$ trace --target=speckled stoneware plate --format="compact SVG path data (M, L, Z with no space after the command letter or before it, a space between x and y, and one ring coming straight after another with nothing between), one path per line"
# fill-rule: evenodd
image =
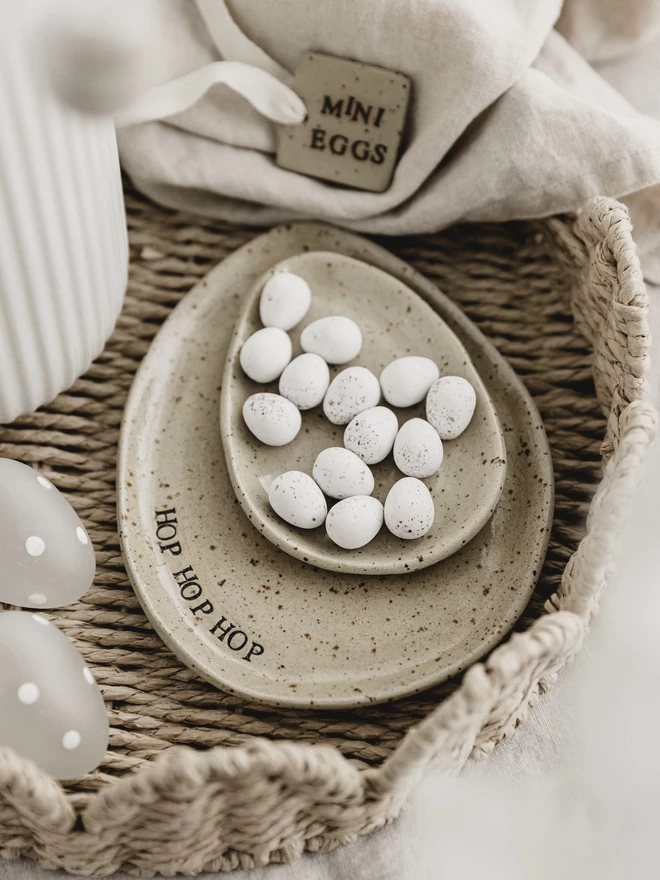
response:
M436 287L390 253L357 236L318 224L285 225L257 238L218 265L185 297L159 332L138 373L126 407L120 445L118 481L120 536L126 564L137 594L160 636L182 660L219 687L266 703L312 707L347 707L386 700L417 692L460 672L498 643L521 614L532 593L545 554L552 517L553 495L551 458L541 420L521 382L475 326ZM505 437L507 466L504 490L494 515L464 548L430 568L402 575L372 577L315 569L277 548L250 524L235 496L227 473L218 417L223 369L243 298L262 274L279 262L309 250L342 253L381 268L421 295L460 339L494 403Z
M430 566L460 549L485 525L498 504L506 471L504 441L497 416L484 386L463 345L437 312L400 280L367 263L329 252L310 252L283 261L261 277L246 298L230 344L224 374L220 408L222 435L231 483L248 518L273 544L309 564L330 570L370 575L402 574ZM458 375L470 381L476 392L477 402L472 422L458 439L445 442L442 467L425 482L434 500L435 518L431 531L418 540L406 541L392 535L384 526L374 540L359 550L348 551L333 544L323 527L311 530L298 529L281 520L269 506L267 488L277 475L293 469L310 474L317 454L330 446L343 446L344 427L331 424L320 407L303 413L302 428L293 442L281 447L270 447L257 441L247 428L242 417L243 402L256 391L278 392L278 382L260 386L244 375L238 359L242 345L251 334L262 327L259 315L259 300L264 284L277 271L287 270L305 278L313 293L312 306L300 325L291 331L295 357L301 350L298 337L309 322L330 315L350 316L362 330L363 344L359 356L348 364L331 368L331 379L347 366L363 365L379 376L383 368L394 359L407 355L423 355L438 363L441 375ZM389 489L403 476L390 456L372 468L375 480L374 496L384 503ZM425 417L424 402L415 407L394 410L401 426L411 417Z

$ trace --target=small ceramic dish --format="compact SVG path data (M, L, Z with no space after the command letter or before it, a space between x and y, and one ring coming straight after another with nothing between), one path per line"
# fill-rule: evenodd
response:
M230 476L237 498L253 525L276 546L306 563L325 569L366 575L401 574L430 566L456 552L471 540L492 516L501 495L506 469L503 435L491 400L463 345L438 314L403 282L375 267L344 255L322 252L301 254L273 267L258 280L245 299L231 342L224 372L220 411L223 442ZM351 362L331 369L331 379L347 366L365 366L379 377L382 369L394 359L408 355L426 356L438 365L441 375L457 375L469 380L476 392L477 402L474 417L462 436L444 443L444 460L438 472L424 481L434 499L435 519L431 530L419 540L401 540L383 527L375 539L359 550L345 550L332 543L324 527L306 530L293 527L274 514L268 500L268 486L277 475L292 469L310 474L317 454L330 446L343 446L344 427L330 423L320 407L302 413L302 427L296 438L286 446L272 447L259 442L246 427L242 415L243 402L258 391L278 392L278 382L261 386L249 379L240 367L239 354L245 340L262 326L259 316L259 301L264 284L275 272L287 270L306 279L313 293L312 306L302 322L290 332L294 344L293 357L302 352L298 341L303 327L317 319L335 314L352 318L362 330L363 344L359 356ZM374 496L384 503L389 489L404 476L396 467L391 454L372 468L375 480ZM414 407L394 410L401 426L412 417L425 417L424 402Z
M121 432L117 481L119 534L127 570L147 615L169 648L200 675L225 690L271 705L338 708L381 702L421 691L457 674L493 648L512 627L530 599L544 560L553 514L552 464L542 421L522 383L482 333L435 285L380 247L360 237L322 224L303 223L283 226L259 236L220 263L181 301L155 338L139 370L126 405ZM402 575L372 577L317 569L278 549L251 525L236 498L228 475L218 419L223 369L245 295L269 267L307 251L336 251L379 267L423 297L460 339L496 408L505 440L507 463L504 490L493 516L464 548L430 568Z

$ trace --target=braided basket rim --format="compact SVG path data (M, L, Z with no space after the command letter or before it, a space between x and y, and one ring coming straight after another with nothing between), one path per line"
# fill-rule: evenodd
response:
M592 199L577 216L553 217L539 224L552 239L572 279L575 320L593 349L596 392L609 421L602 447L604 476L590 506L587 533L564 569L560 588L546 604L546 612L524 632L515 633L483 661L466 671L461 685L416 727L411 728L397 749L378 767L359 769L333 747L256 738L247 746L211 748L202 752L186 747L171 748L143 769L88 795L66 793L58 783L7 748L0 748L0 856L36 858L43 866L99 877L121 869L142 876L247 868L296 859L306 850L326 851L373 831L395 818L420 776L431 763L448 772L458 772L468 761L482 759L516 727L540 694L547 690L582 646L607 576L616 560L616 544L640 479L645 452L654 432L658 415L647 399L646 378L649 343L646 292L625 208L611 199Z

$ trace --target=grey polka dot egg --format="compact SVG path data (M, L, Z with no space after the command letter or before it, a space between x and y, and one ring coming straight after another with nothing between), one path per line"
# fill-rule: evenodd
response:
M93 547L82 522L65 497L49 480L26 465L9 459L0 459L0 558L2 562L2 577L0 581L0 602L28 608L56 608L75 602L89 589L95 574L95 559Z
M90 670L71 641L44 617L36 613L14 611L0 614L0 743L11 748L20 755L33 761L43 770L58 779L76 779L95 769L103 759L107 747L109 728L106 708L99 689Z

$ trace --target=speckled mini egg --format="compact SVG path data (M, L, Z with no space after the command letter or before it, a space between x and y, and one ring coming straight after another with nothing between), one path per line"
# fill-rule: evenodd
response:
M335 499L342 499L358 495L371 495L374 488L374 478L369 468L360 458L350 451L342 447L331 447L322 451L316 458L312 472L313 478L325 494Z
M454 376L445 376L433 383L428 393L426 403L426 411L428 420L443 440L449 440L456 439L468 426L474 414L476 403L476 394L472 385L465 378Z
M341 371L333 380L326 393L323 404L323 409L326 416L334 425L346 425L358 414L377 405L380 399L380 386L377 378L372 372L364 367L351 367Z
M386 407L378 406L364 410L354 417L347 426L344 433L344 446L354 453L368 465L372 465L383 461L391 451L398 431L398 421L396 415Z
M290 524L305 529L312 529L322 525L326 518L327 512L327 503L321 489L309 475L299 471L289 471L275 478L269 487L268 496L271 507L281 518Z
M418 479L410 477L405 477L394 484L387 496L384 507L384 518L388 530L397 537L409 540L420 538L430 530L433 524L435 513L433 499L426 485Z
M108 719L105 704L91 672L71 641L43 616L27 612L0 612L0 744L8 746L23 757L31 760L52 776L59 779L77 779L96 768L103 759L108 743Z
M90 539L80 519L64 496L46 478L22 463L8 459L0 459L0 559L2 570L0 581L0 602L31 608L53 608L75 603L89 588L95 575L95 555Z
M408 356L396 360L387 365L383 370L380 377L380 382L384 398L390 405L398 407L409 407L423 400L429 389L439 375L439 370L436 364L429 358L417 356Z
M280 378L279 389L280 394L292 402L301 410L308 410L321 404L330 383L330 375L328 365L319 355L312 353L304 353L293 359L285 369Z
M297 435L301 426L301 415L297 407L290 401L279 395L264 392L252 395L246 400L243 406L243 418L248 428L255 437L265 444L271 446L282 446L291 442Z
M308 283L301 277L289 272L279 272L267 281L262 291L260 299L260 318L265 327L277 328L287 331L291 329L303 319L311 304L312 295Z
M343 549L353 550L364 546L374 539L382 527L384 515L382 503L375 498L368 496L353 496L340 501L329 510L326 520L326 531L331 540Z
M394 443L394 461L399 470L407 476L421 479L429 477L437 471L442 463L443 457L443 447L441 438L431 424L422 418L415 418L406 422L399 431Z
M292 344L288 334L279 328L267 327L255 332L246 340L241 349L240 356L240 364L246 375L255 382L268 383L277 380L291 359L292 353Z
M362 334L357 324L349 318L342 316L331 316L316 320L303 329L300 340L303 351L319 354L328 364L336 365L345 363L355 358L360 352L362 345Z

